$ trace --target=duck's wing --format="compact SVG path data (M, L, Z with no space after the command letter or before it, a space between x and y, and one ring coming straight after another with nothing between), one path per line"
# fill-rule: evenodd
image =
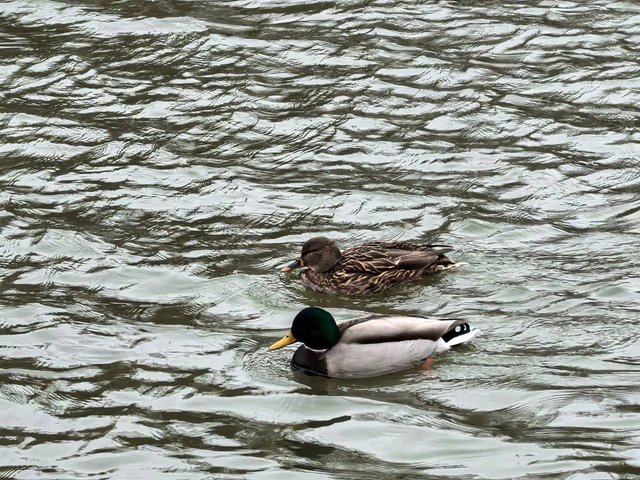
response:
M453 246L440 244L420 244L409 242L399 242L377 241L364 243L361 247L386 250L422 251L431 252L442 255L454 250Z
M388 250L386 253L398 267L396 268L407 270L415 270L424 268L429 266L436 262L440 257L441 255L433 251L417 251L395 250Z
M390 316L386 317L370 317L362 319L357 319L343 323L339 327L342 332L341 343L354 344L365 344L399 342L410 340L427 340L436 341L448 332L457 326L466 324L465 320L439 320L420 317Z
M430 266L440 259L447 252L452 248L444 246L433 248L411 249L410 246L421 247L413 244L392 242L375 242L351 249L346 250L343 255L344 260L341 266L346 272L377 274L392 270L419 270Z
M398 269L398 265L394 262L392 258L385 254L382 250L354 248L345 251L343 254L343 260L339 265L339 269L348 274L359 273L363 273L371 275L379 274L386 271Z

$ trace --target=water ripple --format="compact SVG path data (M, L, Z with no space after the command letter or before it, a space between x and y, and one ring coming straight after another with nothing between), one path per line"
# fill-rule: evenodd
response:
M638 104L640 8L628 2L486 2L481 4L291 0L136 2L11 0L0 4L0 288L0 457L0 478L218 478L275 478L294 471L296 478L459 478L630 478L638 473L638 277L637 236L640 231ZM484 331L474 345L439 357L431 371L410 371L365 381L342 382L302 376L289 370L290 351L267 354L266 346L289 327L293 312L309 303L331 309L340 321L365 313L420 314L467 318ZM333 236L343 247L378 238L455 244L454 258L470 263L463 270L367 299L334 297L306 291L295 278L280 276L276 268L296 256L303 241L316 234Z

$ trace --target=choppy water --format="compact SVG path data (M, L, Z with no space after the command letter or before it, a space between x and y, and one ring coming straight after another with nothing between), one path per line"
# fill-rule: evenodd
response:
M14 1L0 4L0 477L25 479L98 478L309 478L501 478L631 479L640 473L640 248L640 5L624 1L400 2L378 1ZM410 371L370 380L338 381L306 377L288 370L291 350L267 354L266 347L284 333L296 311L307 304L329 308L340 321L370 312L464 317L485 332L474 345L439 358L431 371ZM338 298L307 291L275 268L296 256L303 241L318 233L334 237L344 246L381 238L455 244L454 258L471 263L466 269L368 299Z

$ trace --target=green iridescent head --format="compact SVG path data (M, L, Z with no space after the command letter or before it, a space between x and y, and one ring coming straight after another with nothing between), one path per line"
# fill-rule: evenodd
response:
M274 350L298 341L302 342L307 347L316 350L323 350L331 348L339 342L341 334L335 321L330 313L320 308L314 307L307 307L300 311L296 316L293 321L291 329L280 341L273 344L269 350Z

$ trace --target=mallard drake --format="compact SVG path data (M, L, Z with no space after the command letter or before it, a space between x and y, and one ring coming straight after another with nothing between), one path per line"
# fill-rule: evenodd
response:
M303 267L308 267L300 276L302 283L307 287L314 290L346 294L360 294L381 292L402 282L418 280L428 274L445 271L458 265L445 255L452 247L444 245L423 245L406 242L372 242L351 248L341 252L336 242L326 237L315 237L304 243L300 258L283 268L284 272Z
M298 341L304 343L295 351L291 364L292 368L308 374L337 378L360 378L380 375L404 369L421 362L434 354L448 350L453 346L468 342L481 331L471 328L464 320L439 320L421 317L397 316L370 316L351 320L337 325L331 314L322 308L308 307L300 311L294 319L290 331L279 341L270 346L268 350L275 350Z

